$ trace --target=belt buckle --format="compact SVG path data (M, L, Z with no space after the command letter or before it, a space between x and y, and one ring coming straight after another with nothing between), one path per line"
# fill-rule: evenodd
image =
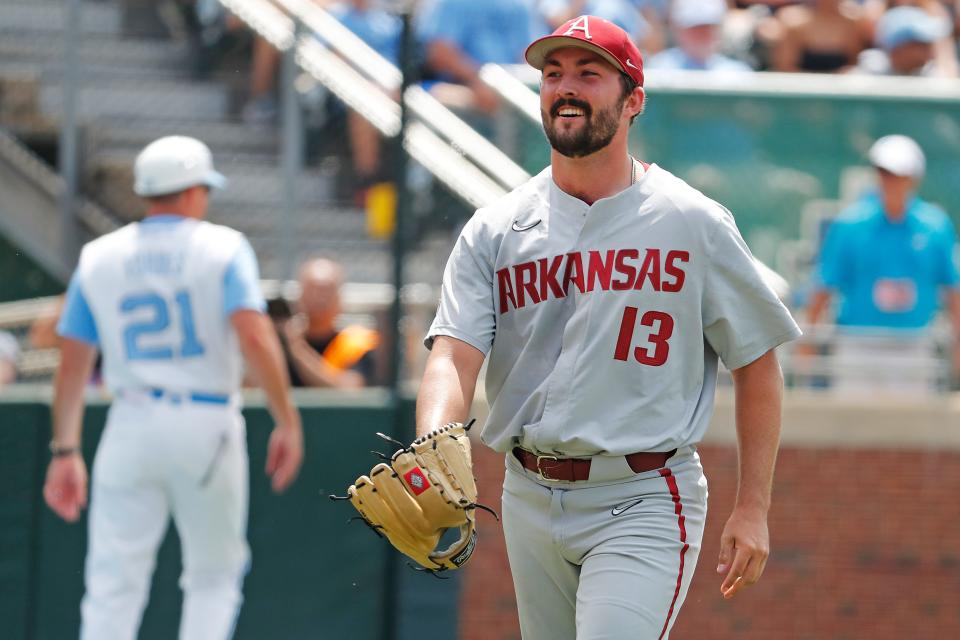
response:
M556 456L544 455L536 455L536 462L537 472L542 480L551 481L560 481L561 479L556 478L552 478L545 474L543 469L541 465L541 460L547 459L548 460L558 461L560 459Z

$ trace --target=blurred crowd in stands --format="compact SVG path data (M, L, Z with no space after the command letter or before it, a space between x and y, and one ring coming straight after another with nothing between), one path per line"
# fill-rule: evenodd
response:
M422 0L414 4L415 59L422 85L459 114L490 115L498 109L501 96L478 77L483 63L522 64L526 45L577 15L590 14L607 18L630 32L641 46L650 80L667 70L697 70L720 74L772 72L958 77L959 0ZM911 140L896 136L874 146L867 159L876 171L877 189L844 211L826 237L812 276L816 288L805 317L812 326L830 319L832 305L842 348L859 362L886 348L918 361L930 356L931 348L941 348L941 361L950 362L954 384L960 383L960 285L955 256L957 237L946 213L915 196L926 169L923 151ZM345 322L341 312L342 267L327 259L313 259L302 265L298 275L301 294L295 301L273 300L270 312L286 350L292 381L298 386L355 388L384 382L384 346L377 332ZM232 48L250 61L250 78L240 116L251 125L272 126L277 119L279 53L215 0L175 0L194 48L197 76L214 73ZM387 60L398 64L402 23L396 12L400 0L315 0ZM389 178L380 135L371 124L331 98L322 107L341 114L358 192ZM14 378L18 342L0 331L0 386ZM913 339L930 328L939 310L948 319L953 339L945 348ZM51 318L39 318L28 340L34 349L56 346ZM863 326L900 331L907 345L861 341ZM798 361L827 351L812 341L797 351ZM841 370L830 372L836 379L857 373L838 359ZM872 370L887 369L874 362Z
M633 35L643 51L648 69L691 69L715 71L770 71L824 73L856 73L958 77L957 34L960 29L960 0L483 0L420 0L416 5L415 30L424 82L449 101L470 104L483 111L493 111L499 99L476 75L482 63L521 64L526 44L580 14L591 14L610 19ZM315 0L386 58L397 63L401 24L392 7L401 4L390 0ZM276 103L271 94L275 85L277 54L263 41L253 47L254 65L245 117L254 123L276 117ZM195 0L191 17L201 48L214 49L231 34L243 29L243 23L228 14L216 0Z
M957 35L960 31L960 0L420 0L411 4L390 0L314 0L389 61L398 64L402 23L395 10L401 3L414 5L415 61L421 84L485 135L490 136L488 116L496 111L502 98L478 77L483 63L522 64L526 45L577 15L590 14L610 19L633 35L642 48L649 79L666 70L700 70L715 73L741 73L755 71L959 77ZM251 75L240 117L250 125L271 125L279 118L278 75L280 55L269 43L249 32L242 21L228 13L217 0L180 0L195 47L199 75L214 69L222 52L242 41L249 51ZM355 202L362 207L369 187L390 180L381 139L373 125L329 98L323 105L323 118L341 117L352 164Z

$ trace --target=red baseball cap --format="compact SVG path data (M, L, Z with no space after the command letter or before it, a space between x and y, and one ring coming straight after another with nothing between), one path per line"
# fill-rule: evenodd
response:
M536 69L542 70L549 54L560 48L569 47L579 47L596 53L634 80L641 87L644 79L642 57L640 51L623 29L608 20L594 16L582 15L563 24L551 34L534 41L526 49L525 60Z

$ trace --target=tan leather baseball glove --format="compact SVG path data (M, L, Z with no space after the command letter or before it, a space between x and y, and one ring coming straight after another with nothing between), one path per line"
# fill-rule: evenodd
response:
M470 558L476 545L475 508L487 508L477 504L477 490L472 468L470 441L466 433L472 422L465 426L459 423L448 424L418 439L389 458L389 464L381 463L374 466L369 475L360 476L347 490L347 496L367 524L387 538L394 547L429 571L440 571L459 568ZM437 546L445 530L459 528L459 538L444 550L437 550Z

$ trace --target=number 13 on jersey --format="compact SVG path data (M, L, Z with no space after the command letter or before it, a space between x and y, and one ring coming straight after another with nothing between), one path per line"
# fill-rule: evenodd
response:
M669 345L668 341L672 335L674 327L674 319L669 314L659 311L647 311L639 318L639 324L652 329L647 338L647 344L643 346L638 346L633 349L633 356L639 363L650 366L661 366L666 362L669 352ZM624 310L614 355L614 360L627 361L629 357L637 324L638 308L627 306Z

